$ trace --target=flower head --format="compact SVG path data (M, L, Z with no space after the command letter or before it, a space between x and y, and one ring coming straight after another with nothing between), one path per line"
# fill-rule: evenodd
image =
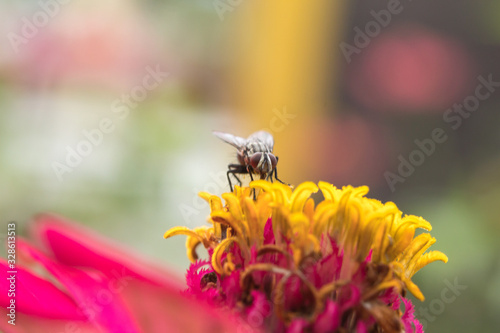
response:
M436 241L426 232L415 237L416 228L431 230L431 225L421 217L404 216L393 202L384 203L365 197L368 187L346 187L339 189L325 182L317 184L309 182L302 183L293 191L287 185L258 180L251 183L249 188L236 187L235 192L222 194L224 205L219 197L203 192L199 194L210 204L210 227L201 227L190 230L184 227L177 227L165 232L165 238L180 234L188 235L186 243L188 257L193 262L187 274L188 293L215 306L234 309L245 317L249 325L274 331L300 332L306 330L317 332L339 331L343 329L367 332L378 328L386 332L422 332L422 327L414 317L412 303L405 298L406 290L422 301L423 294L411 278L421 268L436 260L447 261L447 257L439 251L424 252ZM199 260L196 249L200 243L208 250L210 260ZM316 205L311 195L320 189L325 200ZM253 191L260 192L254 201Z

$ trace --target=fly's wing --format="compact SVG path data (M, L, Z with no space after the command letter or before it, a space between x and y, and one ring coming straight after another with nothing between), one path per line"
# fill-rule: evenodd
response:
M211 132L219 138L225 142L237 148L238 149L244 148L246 144L247 140L243 138L236 136L232 135L232 134L215 131Z
M247 141L251 142L252 141L256 141L264 143L264 144L271 152L273 151L274 141L273 137L269 132L265 131L259 131L252 134L248 137Z

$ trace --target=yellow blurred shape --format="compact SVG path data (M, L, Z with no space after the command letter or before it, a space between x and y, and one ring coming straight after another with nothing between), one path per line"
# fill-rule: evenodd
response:
M339 55L338 48L340 27L344 21L340 19L346 2L326 0L304 1L297 0L279 1L257 0L242 3L240 8L232 13L238 15L239 29L236 42L240 47L235 74L237 103L238 108L250 113L265 127L269 121L269 116L273 109L285 106L304 120L302 115L312 115L324 112L327 89L333 89L332 85L337 59Z

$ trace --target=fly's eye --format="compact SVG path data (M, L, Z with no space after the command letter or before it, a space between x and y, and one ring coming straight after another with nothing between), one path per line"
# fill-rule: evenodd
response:
M262 153L259 152L252 155L250 159L250 165L253 167L251 168L257 169L258 166L262 157Z
M277 163L277 159L273 154L269 154L269 155L271 162L272 169L273 171L276 167Z

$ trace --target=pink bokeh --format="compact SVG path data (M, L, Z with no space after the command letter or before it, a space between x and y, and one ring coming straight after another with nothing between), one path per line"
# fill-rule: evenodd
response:
M348 89L353 98L367 109L383 112L406 112L410 113L429 112L441 112L456 101L467 91L468 85L473 79L473 66L467 50L457 41L429 30L416 26L406 26L392 29L384 32L379 36L375 36L367 47L362 49L360 53L349 66L348 71Z

